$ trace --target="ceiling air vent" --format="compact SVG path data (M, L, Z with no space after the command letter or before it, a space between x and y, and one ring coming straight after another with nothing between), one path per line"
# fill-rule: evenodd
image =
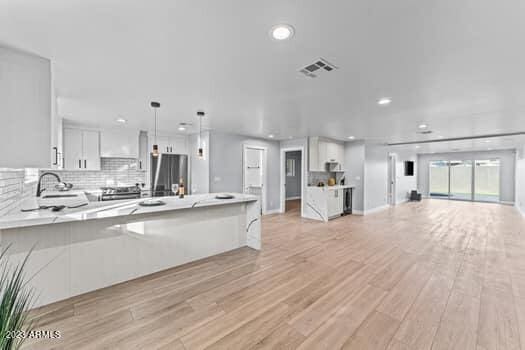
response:
M418 132L419 134L428 135L428 134L432 134L432 131L430 130L424 130L426 131L422 131Z
M338 67L330 63L324 59L322 58L317 59L314 63L310 64L299 70L299 72L310 78L315 78L322 74L338 69Z

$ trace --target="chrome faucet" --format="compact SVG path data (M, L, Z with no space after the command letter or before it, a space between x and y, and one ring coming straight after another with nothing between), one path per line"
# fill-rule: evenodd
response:
M42 178L47 175L50 175L55 177L59 183L63 183L62 182L60 178L57 174L49 172L45 172L41 174L38 181L36 192L36 196L39 197L40 197L41 193L46 189L41 189L41 186Z

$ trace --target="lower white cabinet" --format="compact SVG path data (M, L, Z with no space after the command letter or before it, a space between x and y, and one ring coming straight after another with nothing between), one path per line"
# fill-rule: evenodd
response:
M316 220L327 221L330 219L338 217L343 214L344 206L344 186L335 186L331 187L327 186L323 187L312 186L308 186L306 193L306 204L304 210L304 217Z
M330 218L338 216L342 214L343 210L343 190L341 189L334 189L336 190L331 190L327 191L327 205L328 217Z

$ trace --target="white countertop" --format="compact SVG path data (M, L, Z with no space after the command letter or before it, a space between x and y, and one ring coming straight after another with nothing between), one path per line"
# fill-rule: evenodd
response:
M232 199L215 199L216 193L210 194L189 195L182 199L174 196L168 197L154 197L165 202L165 205L150 207L144 207L137 204L145 199L124 200L119 200L103 202L91 202L86 206L74 209L64 209L59 212L54 212L50 210L39 210L28 212L22 212L0 217L0 229L7 229L43 225L108 218L170 211L238 203L255 201L259 198L253 195L236 193L231 193L235 197ZM34 205L26 203L23 207L37 207L36 200L33 199Z
M347 185L343 185L325 186L308 186L309 189L330 190L336 190L348 188L354 188L355 186L356 185L349 184Z

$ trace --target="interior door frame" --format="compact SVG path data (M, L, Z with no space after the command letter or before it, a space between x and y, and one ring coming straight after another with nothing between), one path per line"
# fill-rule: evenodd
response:
M397 155L391 152L388 156L388 193L389 205L395 206L397 201L396 189L397 173L396 175Z
M267 147L257 145L247 144L243 144L242 163L242 191L244 194L246 190L245 177L246 177L245 170L245 163L246 151L249 149L255 149L263 151L263 155L262 176L263 181L262 192L262 201L261 206L262 214L266 215L268 211L266 207L267 207L267 164Z
M280 206L279 213L285 213L286 187L286 153L293 151L301 151L301 209L301 216L302 218L304 213L305 193L305 168L306 170L305 161L305 151L304 146L296 146L298 147L281 148L280 157Z

